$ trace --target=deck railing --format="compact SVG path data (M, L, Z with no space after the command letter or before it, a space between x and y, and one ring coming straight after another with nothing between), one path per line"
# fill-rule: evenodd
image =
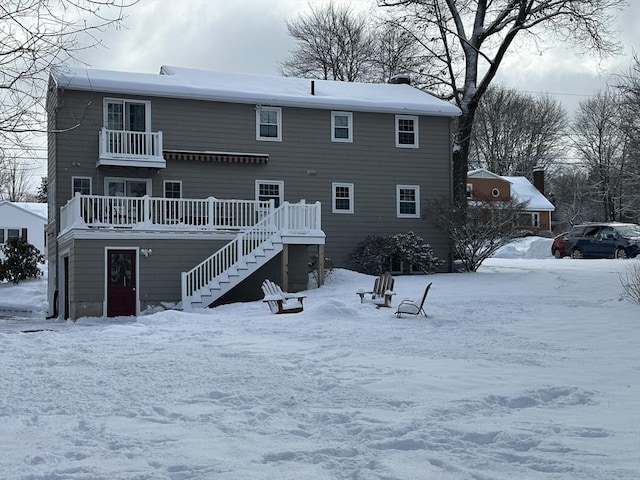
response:
M234 240L227 244L211 256L189 271L182 273L182 294L183 308L194 294L202 289L219 276L228 271L241 260L250 255L266 242L272 240L276 234L313 232L321 230L321 207L319 202L312 204L306 204L304 200L296 204L285 202L256 223L253 227L239 234Z
M61 208L60 227L61 231L71 228L120 228L143 229L147 228L212 230L243 230L253 226L274 209L273 202L267 201L217 199L213 197L205 199L179 199L157 198L147 196L139 197L121 197L86 195L77 194Z

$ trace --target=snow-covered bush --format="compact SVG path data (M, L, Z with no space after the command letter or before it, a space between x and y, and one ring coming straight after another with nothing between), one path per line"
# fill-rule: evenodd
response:
M309 272L312 275L313 279L317 281L318 267L318 257L313 255L308 262ZM324 274L325 278L329 276L333 271L334 267L334 263L332 259L325 257L324 264Z
M422 238L410 230L407 234L397 234L392 237L394 249L392 256L407 266L411 265L419 269L424 273L430 274L435 272L439 266L441 266L446 262L436 256L430 244L426 243Z
M634 262L625 274L621 274L620 279L623 288L622 299L626 298L633 303L640 305L640 260L635 260Z
M386 237L378 236L369 236L359 243L356 247L347 257L347 261L353 264L358 271L373 275L378 275L391 270L393 265L402 265L404 271L408 271L411 265L425 273L432 273L445 262L434 254L432 247L419 236L411 232Z
M10 281L16 284L23 280L40 277L42 273L39 265L44 262L44 257L37 248L21 238L13 238L0 248L3 252L5 256L4 260L0 259L0 281Z
M347 256L347 262L353 264L356 270L366 274L377 275L389 271L392 260L392 242L391 237L373 236L368 236L358 244Z

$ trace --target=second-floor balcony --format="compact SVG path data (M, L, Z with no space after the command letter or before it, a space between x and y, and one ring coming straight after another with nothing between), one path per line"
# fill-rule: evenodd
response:
M98 166L103 165L126 166L160 168L166 168L166 163L163 155L162 132L142 132L122 130L113 130L102 128L99 134L99 149Z

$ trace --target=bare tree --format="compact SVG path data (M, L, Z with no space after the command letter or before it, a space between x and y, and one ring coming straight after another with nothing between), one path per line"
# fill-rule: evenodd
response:
M297 46L281 64L281 73L286 76L293 76L343 81L387 82L395 74L416 71L422 62L419 46L409 31L396 23L355 13L350 6L340 6L330 3L323 7L311 8L311 12L287 23L288 32L297 42Z
M296 76L345 81L360 81L366 78L370 69L369 64L373 55L372 39L367 21L364 16L354 14L350 6L337 6L331 3L324 7L312 8L308 16L301 15L296 19L286 23L289 34L298 42L297 46L288 58L281 63L281 73L286 76Z
M376 28L372 42L374 49L371 65L371 76L372 81L382 83L389 81L395 74L414 72L418 70L423 60L420 56L420 50L412 35L405 29L393 22L386 21L382 21L380 25Z
M525 212L527 203L516 202L513 198L507 201L497 201L493 199L476 199L467 206L462 206L458 203L451 203L447 198L442 198L429 203L425 211L425 216L446 232L451 240L455 260L461 262L465 271L475 272L487 258L491 257L498 249L506 245L523 234L523 229L519 227L516 220Z
M622 152L621 175L621 193L619 201L621 219L633 222L640 223L640 168L640 57L635 53L628 73L619 76L620 81L615 87L621 95L620 112L620 127L624 137L624 147Z
M619 209L617 201L620 195L621 179L623 160L622 155L625 143L625 137L620 127L620 96L611 89L607 89L592 98L582 102L576 115L573 146L583 164L587 169L593 189L592 193L601 202L602 210L599 219L603 221L619 220Z
M100 43L98 36L107 27L118 24L123 18L123 10L138 0L0 0L0 147L5 151L24 151L30 142L29 136L45 130L43 101L49 71L52 67L61 65L73 58L79 51L94 47ZM0 156L0 179L4 170L16 167L7 160L12 156Z
M34 197L31 191L33 187L31 177L31 169L27 162L21 161L16 158L7 158L5 157L2 162L2 168L0 180L0 200L7 200L13 202L33 201Z
M495 77L505 57L518 46L515 41L526 36L538 45L544 45L547 39L573 43L591 53L605 55L616 51L616 44L611 42L610 13L613 8L620 8L626 4L626 0L378 0L379 5L397 7L397 22L411 32L425 50L428 61L423 68L424 87L456 103L462 112L455 134L454 157L454 196L461 205L466 204L466 178L472 132L478 107L482 98Z
M568 230L571 226L600 218L602 207L596 196L592 195L592 182L587 170L580 164L576 164L570 167L565 166L561 168L551 169L550 174L546 177L550 199L556 208L553 215L555 230L559 232Z
M471 142L469 163L472 168L485 168L500 175L514 175L525 176L531 179L534 167L539 166L548 167L562 155L565 129L567 120L564 110L559 102L545 95L536 97L501 86L492 86L487 90L480 103L476 116Z

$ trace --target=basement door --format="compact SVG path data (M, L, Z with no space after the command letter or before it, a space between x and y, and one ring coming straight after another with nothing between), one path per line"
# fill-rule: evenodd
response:
M137 314L136 307L137 303L136 290L136 250L117 250L107 250L107 270L106 274L107 292L107 317L124 316L134 316Z

